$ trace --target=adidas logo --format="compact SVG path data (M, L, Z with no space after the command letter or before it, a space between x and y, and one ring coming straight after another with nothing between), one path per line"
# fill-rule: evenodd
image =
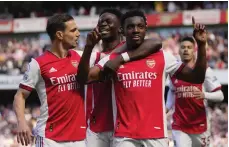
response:
M56 72L57 71L53 66L49 71L49 73Z

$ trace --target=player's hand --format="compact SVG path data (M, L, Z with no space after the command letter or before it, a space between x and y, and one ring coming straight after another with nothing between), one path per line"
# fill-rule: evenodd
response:
M106 62L106 64L104 66L104 71L107 71L111 73L116 73L116 72L120 66L124 63L124 61L122 57L123 56L118 55L120 56L118 56L115 58Z
M22 122L24 123L20 123L18 124L17 133L17 142L22 144L23 145L27 146L28 145L31 143L32 143L33 139L33 136L29 127L26 122Z
M202 92L199 88L195 87L193 93L192 93L195 98L198 99L204 99L205 97L204 92Z
M194 28L193 35L195 39L196 40L198 45L205 45L207 41L207 33L205 25L197 23L195 21L194 17L192 17L192 23Z
M100 41L101 37L101 36L98 30L98 27L96 27L96 28L92 30L92 31L87 34L86 45L87 46L93 47Z

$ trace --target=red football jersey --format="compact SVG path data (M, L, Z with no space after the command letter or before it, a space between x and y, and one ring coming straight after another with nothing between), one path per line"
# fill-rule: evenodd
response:
M203 99L196 99L192 94L196 87L202 91L212 92L217 90L221 88L220 84L212 72L211 68L207 68L205 80L203 84L196 84L185 82L186 81L179 80L174 77L171 78L171 81L169 86L171 89L175 94L175 110L173 114L173 119L172 128L176 130L180 130L187 133L192 134L199 134L205 132L209 126L209 120L206 107L207 107L207 101Z
M112 90L113 102L113 106L115 125L115 136L120 137L126 137L139 139L160 138L167 137L167 128L166 119L164 98L165 80L168 74L173 75L180 71L183 67L181 62L177 62L176 58L169 53L161 51L145 58L137 61L129 62L121 66L120 67L117 72L117 79L114 79L114 82ZM117 55L113 54L110 56L106 57L99 62L98 66L101 68L110 58L113 58Z
M100 132L113 131L114 129L113 113L112 108L112 96L111 92L112 86L112 80L108 81L97 83L92 84L92 99L90 100L93 102L89 102L87 103L92 105L92 112L90 116L90 129L94 132ZM115 47L116 48L117 48L124 44L124 42L122 42ZM103 54L108 54L111 52L107 52ZM95 62L98 63L99 59ZM89 108L90 108L89 104L88 107ZM87 85L90 86L91 86L91 85Z
M20 87L29 91L32 91L32 89L36 89L40 100L41 105L40 110L40 115L37 119L38 121L34 133L36 135L58 141L76 141L85 139L86 135L86 131L85 112L84 104L83 91L82 86L79 85L76 80L78 66L82 53L82 51L69 50L68 55L64 58L59 58L49 51L44 52L44 54L34 59L32 59L21 83L20 82ZM94 58L91 58L91 62L96 60L95 59L96 54L93 54Z

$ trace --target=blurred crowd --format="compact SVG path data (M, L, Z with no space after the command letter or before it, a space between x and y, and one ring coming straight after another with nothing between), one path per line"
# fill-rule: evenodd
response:
M61 2L35 1L6 2L0 1L0 19L20 18L29 17L41 17L50 16L56 13L69 13L70 15L77 16L91 15L92 16L100 13L104 8L109 7L117 8L124 12L130 9L142 9L147 14L166 12L175 12L185 10L211 9L219 9L223 10L228 8L228 2L226 1L187 1L175 1L177 2L169 1L140 1L142 2L134 1L124 1L120 2L114 1L109 1L109 3L100 2L92 1L83 1L79 2L75 1Z
M44 50L49 49L50 45L42 39L38 38L24 38L20 40L16 39L12 39L12 37L9 39L0 39L0 74L16 75L23 74L26 70L27 65L31 59L38 56L42 54ZM211 33L209 32L207 53L208 63L209 66L214 69L228 69L228 39L218 33ZM179 42L182 37L187 34L182 35L178 33L170 36L165 37L158 33L154 32L150 32L147 34L147 38L163 38L163 49L172 52L175 56L179 56ZM84 48L87 33L81 33L79 41L79 48ZM101 51L101 45L97 45L95 48L96 51Z
M210 147L227 147L228 145L228 138L227 140L228 134L228 106L225 102L221 104L217 104L213 106L208 108L209 113L211 116L211 143ZM16 117L13 111L11 106L6 107L2 106L0 106L0 143L1 141L0 147L20 147L22 146L17 143L16 136L17 122ZM36 122L36 118L39 116L40 112L39 106L30 106L25 109L25 117L31 129L35 128ZM168 117L168 124L170 143L170 147L171 147L175 146L173 144L171 132L171 126L169 125L171 122L171 113L169 113L167 119ZM34 147L34 145L30 146L27 147Z

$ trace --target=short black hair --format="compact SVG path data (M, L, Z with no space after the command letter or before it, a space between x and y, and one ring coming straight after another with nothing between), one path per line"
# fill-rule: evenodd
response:
M181 42L188 41L194 44L195 44L195 42L194 38L190 36L185 36L187 37L182 38Z
M139 10L133 10L129 11L124 14L123 15L121 19L121 25L123 28L125 20L130 17L139 16L143 18L145 22L146 26L147 24L147 20L145 15L143 11Z
M117 9L113 8L108 8L106 9L105 9L101 12L99 16L103 15L105 13L109 13L114 14L120 21L122 16L123 15L121 11Z
M57 14L52 16L48 19L48 20L46 28L46 32L47 32L49 36L52 41L56 38L55 37L56 32L61 30L61 31L65 30L65 22L69 21L70 20L74 20L74 19L71 15L65 14Z

